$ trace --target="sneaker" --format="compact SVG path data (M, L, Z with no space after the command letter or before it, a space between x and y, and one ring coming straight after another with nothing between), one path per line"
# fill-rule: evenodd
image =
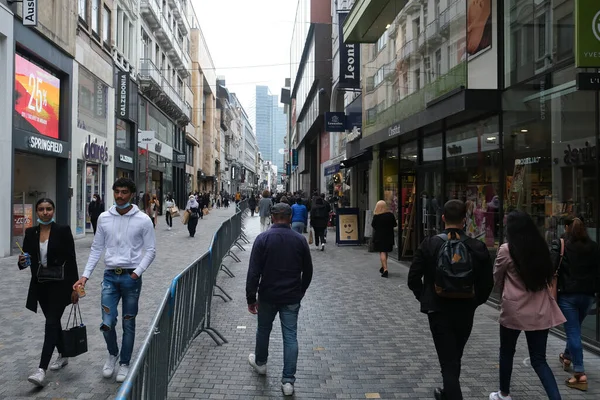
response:
M103 370L103 377L108 379L112 377L114 373L115 367L116 364L118 359L118 355L112 356L114 355L109 355L107 360L104 365Z
M321 251L324 251L325 249L325 244L323 244L325 243L321 244Z
M53 371L59 370L68 365L68 359L67 357L63 357L59 354L58 358L50 365L49 369Z
M294 387L293 384L289 383L284 383L286 384L282 384L282 390L285 396L289 396L293 395L294 391Z
M267 365L262 365L260 366L256 364L255 355L254 353L251 353L248 358L249 363L259 375L265 375L267 371Z
M45 381L46 373L44 369L38 368L38 369L35 373L28 377L28 381L33 384L39 387L41 387L45 386Z
M444 393L443 389L438 387L434 389L434 398L437 400L443 400L445 396L444 397Z
M120 365L118 371L116 379L116 382L120 383L124 382L129 372L129 365Z
M170 227L168 227L168 231L171 231L172 228Z
M489 400L512 400L512 397L509 395L507 396L503 396L499 393L501 392L492 392L489 397Z

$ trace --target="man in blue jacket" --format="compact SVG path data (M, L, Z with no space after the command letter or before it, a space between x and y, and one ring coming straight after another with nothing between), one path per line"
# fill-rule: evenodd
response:
M309 247L305 238L290 228L292 209L286 203L278 203L271 210L272 225L270 229L258 235L252 249L246 283L246 294L249 312L258 316L255 352L249 355L249 363L258 374L265 375L267 370L268 347L273 321L278 312L281 321L284 353L284 365L281 383L284 395L289 396L293 395L298 354L297 325L300 303L312 280L313 268ZM257 291L260 297L257 302Z
M307 226L308 222L308 210L306 206L302 204L302 200L299 196L296 199L296 204L293 204L291 208L292 214L292 220L291 218L292 225L292 229L298 233L302 234Z

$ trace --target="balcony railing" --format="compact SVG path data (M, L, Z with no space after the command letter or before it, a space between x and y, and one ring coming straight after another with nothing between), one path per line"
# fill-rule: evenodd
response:
M156 86L161 86L161 80L162 76L159 70L153 62L149 59L140 59L140 68L139 73L140 79L145 80L152 80Z
M439 26L439 20L437 19L432 22L428 24L425 30L425 34L427 42L431 42L436 41L440 38L439 33L440 33Z
M168 81L165 77L162 77L162 80L161 87L164 92L178 108L182 111L184 110L184 103L183 101L177 92Z
M152 28L159 26L162 14L161 13L159 4L157 0L141 0L140 5L140 11L143 16Z
M159 28L155 33L159 42L163 45L164 50L169 51L174 47L174 36L171 29L170 25L167 19L163 16L161 17Z
M426 42L425 38L426 36L425 32L420 32L417 38L417 49L422 50L425 46Z
M192 108L190 104L186 102L184 102L182 111L187 117L187 118L191 120Z
M415 52L415 40L412 40L406 43L402 47L400 51L400 60L404 60L408 58L411 54Z
M169 0L169 3L172 7L175 18L183 34L186 34L190 32L190 28L188 23L186 14L179 0Z
M448 6L445 10L440 13L439 19L439 23L440 29L447 29L451 23L465 16L466 14L466 0L456 0Z

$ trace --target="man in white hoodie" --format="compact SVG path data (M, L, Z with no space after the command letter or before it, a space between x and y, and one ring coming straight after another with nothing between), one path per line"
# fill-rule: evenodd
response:
M100 329L103 333L107 346L109 356L103 368L103 377L108 378L113 376L119 353L115 328L117 323L117 306L122 297L123 333L117 382L123 382L127 376L135 338L135 318L138 312L138 303L142 285L142 275L155 258L155 232L151 219L135 205L130 203L135 200L136 192L135 182L126 178L119 178L113 185L115 205L101 214L98 220L96 232L87 264L81 278L73 286L74 290L86 284L104 251L105 270L102 285L101 303L102 315L102 323Z

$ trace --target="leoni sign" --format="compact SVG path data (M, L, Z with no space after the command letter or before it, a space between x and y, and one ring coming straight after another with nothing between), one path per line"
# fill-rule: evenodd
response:
M36 27L38 24L38 0L22 0L22 11L23 25L26 26Z
M31 136L28 141L28 146L33 149L60 154L62 154L63 150L63 144L59 142L53 140L38 138L40 137Z

